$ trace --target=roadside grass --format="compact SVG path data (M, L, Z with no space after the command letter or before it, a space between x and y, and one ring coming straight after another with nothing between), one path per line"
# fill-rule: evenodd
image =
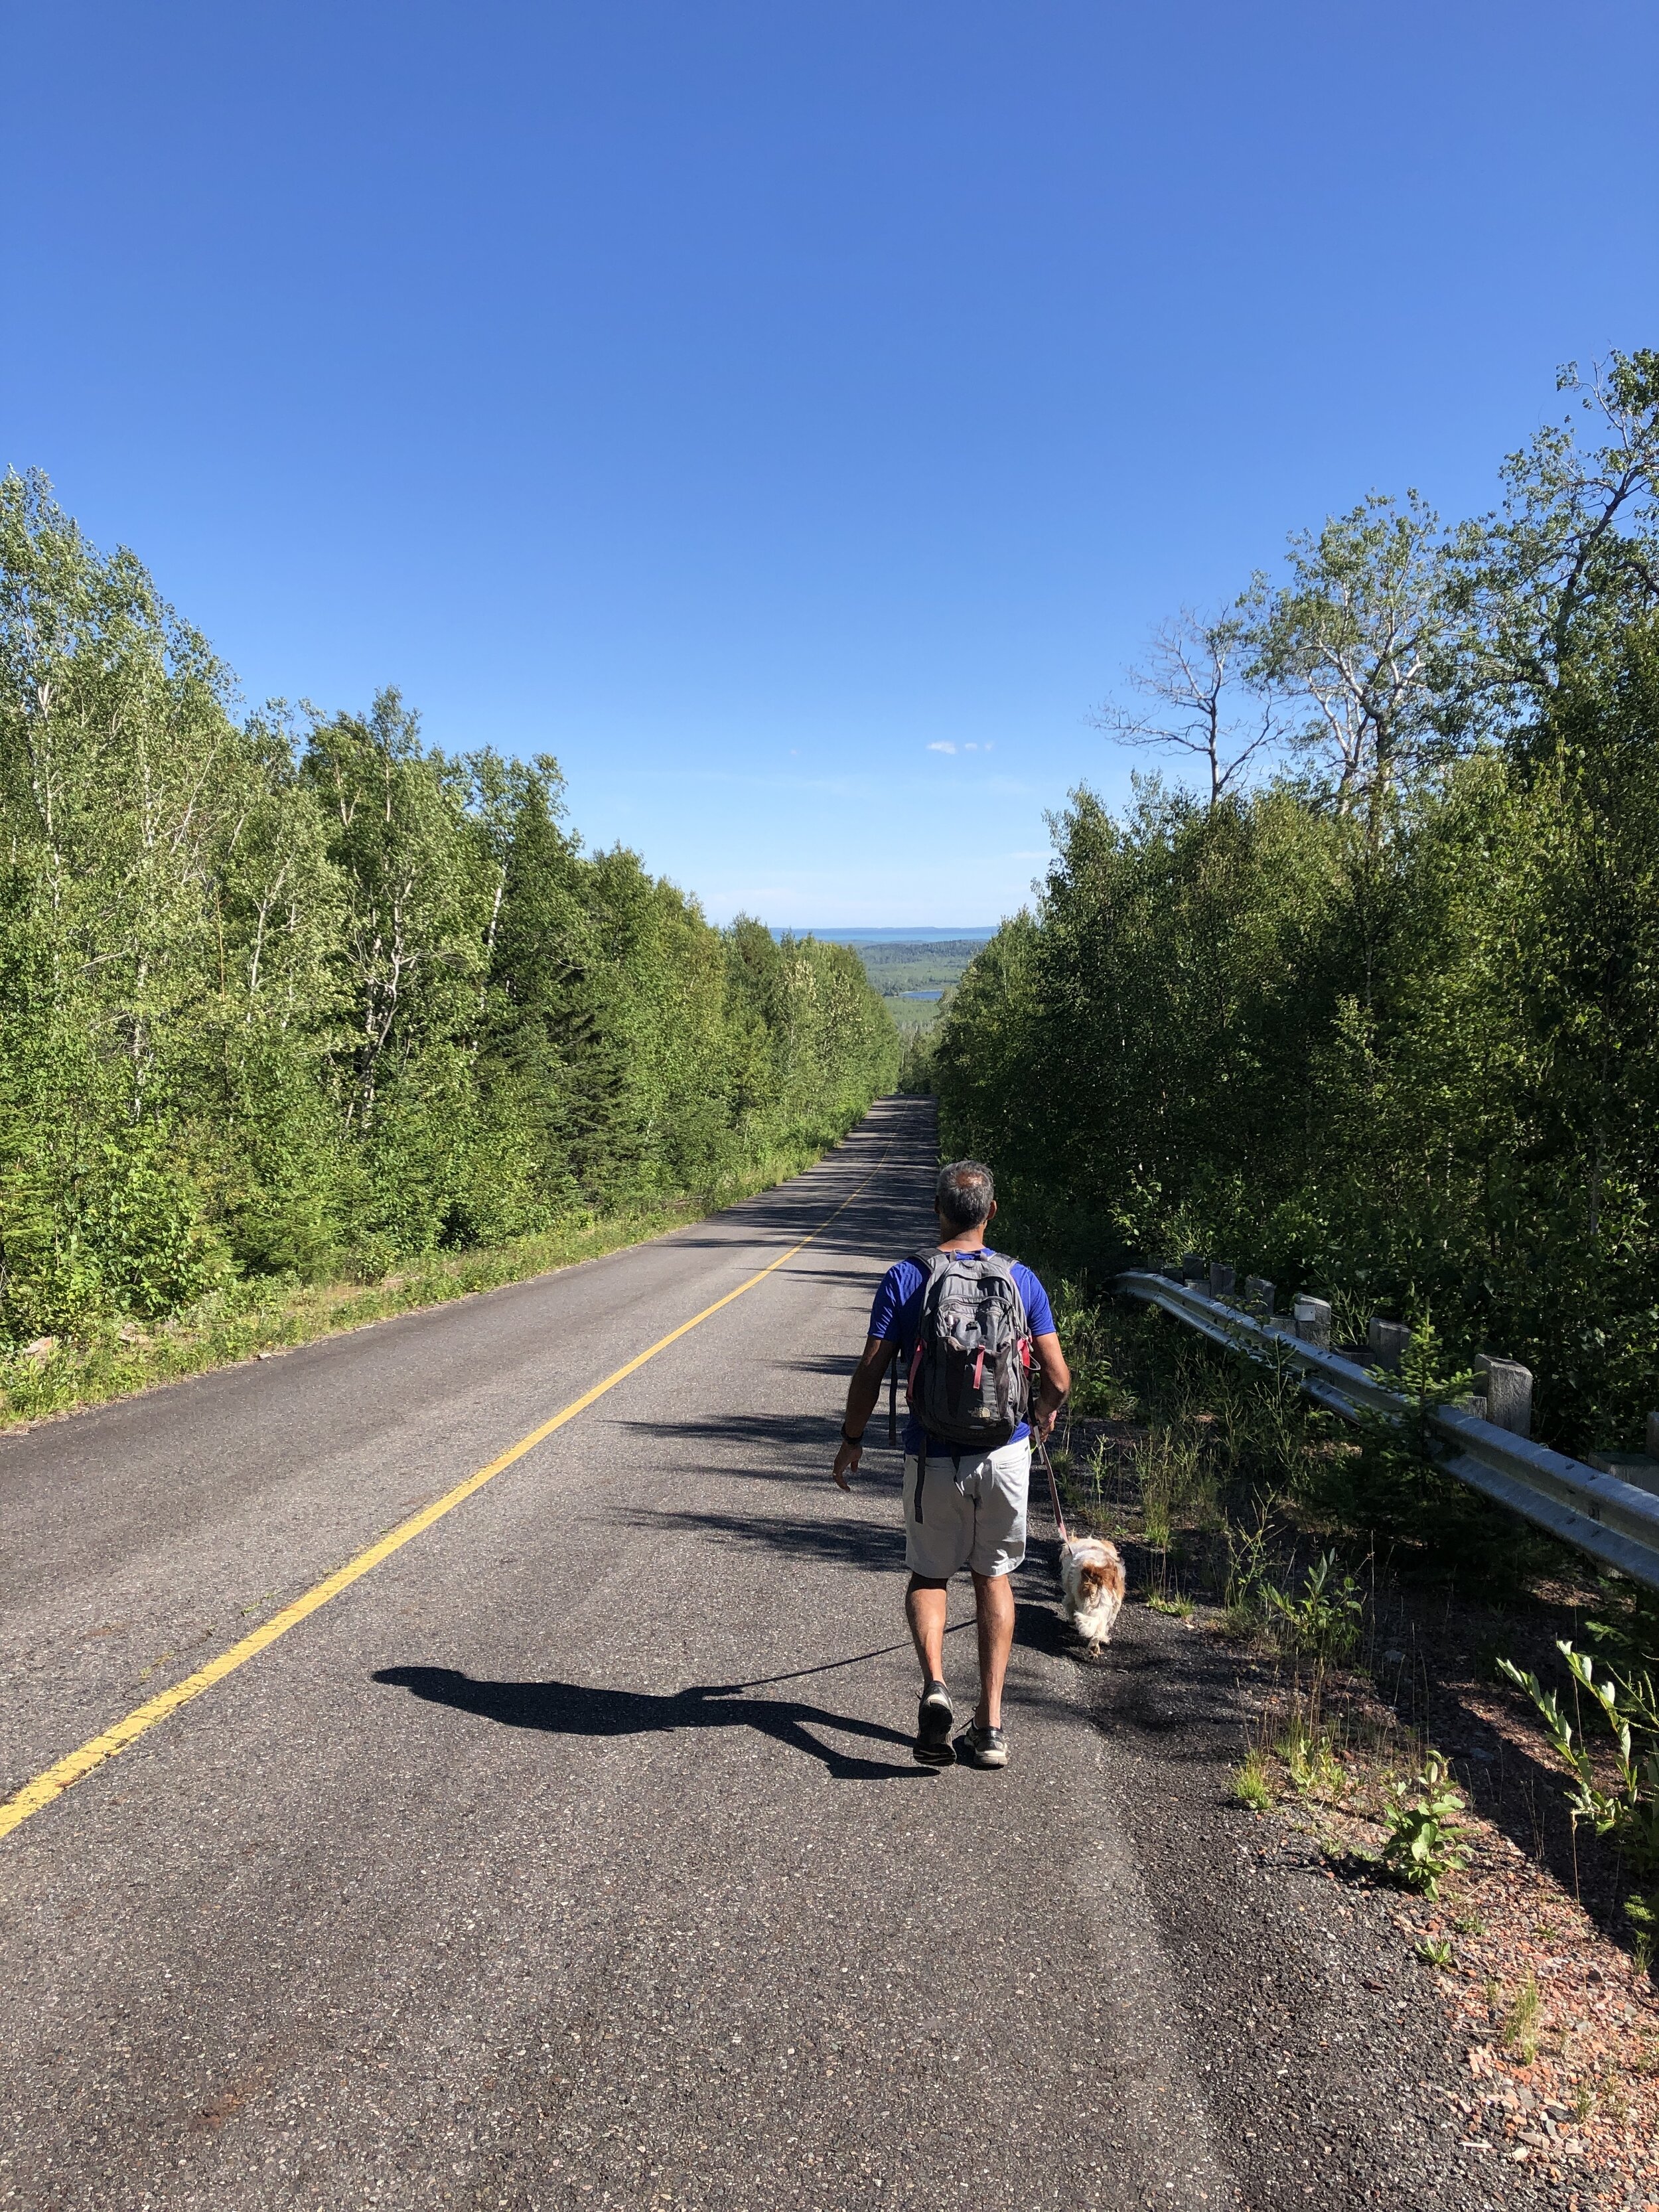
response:
M1537 2057L1539 2046L1539 2028L1541 2002L1536 1976L1529 1972L1506 2009L1501 2039L1505 2047L1511 2050L1522 2065L1530 2065Z
M1233 1779L1233 1793L1237 1802L1253 1811L1266 1812L1277 1802L1277 1796L1266 1759L1260 1749L1252 1747L1236 1771Z
M1188 1620L1195 1614L1196 1607L1193 1600L1182 1595L1166 1595L1153 1593L1147 1597L1146 1602L1150 1609L1177 1619Z
M1387 1899L1408 1955L1431 1974L1455 2032L1466 2039L1470 2094L1455 2099L1472 2142L1536 2163L1590 2203L1659 2203L1659 1988L1651 1973L1659 1893L1638 1857L1570 1817L1567 1773L1528 1693L1499 1673L1504 1658L1563 1686L1558 1644L1605 1623L1597 1664L1653 1648L1635 1592L1455 1483L1394 1431L1351 1428L1307 1400L1288 1373L1249 1364L1138 1304L1115 1300L1060 1267L1015 1224L1006 1240L1045 1273L1076 1382L1056 1459L1070 1516L1123 1549L1133 1600L1221 1641L1235 1656L1247 1717L1242 1760L1226 1778L1228 1802L1263 1822L1259 1849L1306 1864L1309 1850L1332 1878ZM1604 1729L1590 1745L1599 1805L1620 1783L1617 1746Z
M1246 1756L1230 1778L1230 1799L1263 1821L1262 1856L1273 1856L1274 1832L1291 1864L1307 1865L1309 1850L1331 1878L1385 1899L1407 1954L1429 1972L1465 2056L1469 2094L1453 2097L1469 2142L1537 2162L1555 2182L1583 2185L1583 2207L1659 2202L1659 1995L1643 1966L1537 1856L1518 1849L1498 1820L1476 1810L1420 1737L1376 1699L1374 1683L1340 1668L1310 1673L1289 1662L1265 1690L1251 1723Z
M348 1277L313 1285L277 1276L247 1278L216 1291L173 1321L147 1326L110 1319L82 1338L54 1343L46 1353L0 1355L0 1432L251 1358L270 1356L382 1320L507 1285L661 1237L787 1180L825 1155L818 1147L773 1154L712 1193L686 1195L605 1215L577 1214L543 1233L496 1246L419 1255L369 1281Z

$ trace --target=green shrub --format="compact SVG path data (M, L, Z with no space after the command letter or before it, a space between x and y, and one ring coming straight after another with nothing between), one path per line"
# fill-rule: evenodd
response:
M1438 1897L1440 1881L1468 1863L1473 1853L1458 1835L1458 1816L1466 1809L1462 1793L1451 1784L1446 1761L1437 1754L1430 1752L1413 1784L1394 1783L1384 1814L1387 1837L1379 1856L1383 1869L1400 1885L1431 1899Z
M1535 1674L1501 1657L1498 1671L1526 1692L1544 1722L1554 1752L1572 1778L1566 1797L1574 1823L1585 1822L1600 1836L1614 1839L1640 1877L1659 1874L1659 1607L1638 1601L1628 1625L1589 1622L1585 1627L1618 1655L1613 1663L1601 1662L1565 1640L1556 1645L1571 1679L1607 1733L1611 1761L1604 1768L1578 1735L1553 1690L1544 1690Z

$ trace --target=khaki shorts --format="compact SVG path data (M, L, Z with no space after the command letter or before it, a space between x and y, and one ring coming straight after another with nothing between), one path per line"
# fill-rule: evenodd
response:
M907 1565L912 1573L931 1580L945 1580L963 1568L991 1577L1011 1573L1024 1558L1030 1445L1026 1437L980 1456L964 1449L957 1465L948 1448L930 1448L918 1498L918 1459L908 1455L904 1465L903 1502Z

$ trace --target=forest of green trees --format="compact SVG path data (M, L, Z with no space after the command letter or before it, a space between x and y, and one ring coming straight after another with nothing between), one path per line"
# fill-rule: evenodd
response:
M1506 463L1495 511L1448 528L1418 500L1376 497L1291 542L1286 565L1217 616L1185 614L1162 631L1126 705L1102 715L1109 734L1196 763L1197 792L1137 776L1133 803L1115 814L1085 789L1055 824L1056 854L1036 910L1008 924L968 971L933 1056L946 1145L993 1159L1030 1234L1102 1263L1198 1248L1294 1289L1331 1294L1351 1328L1373 1310L1434 1322L1449 1369L1484 1348L1534 1367L1541 1432L1568 1444L1632 1443L1659 1389L1659 354L1645 351L1562 380L1571 413Z
M514 1239L572 1214L720 1189L839 1137L897 1072L897 1032L852 950L809 940L779 944L756 921L714 929L693 902L623 849L587 854L564 823L557 764L432 750L395 690L382 691L365 714L239 711L230 675L129 553L101 556L55 505L44 479L9 474L0 483L0 1350L129 1316L148 1322L179 1313L220 1283L252 1275L371 1279L404 1255Z

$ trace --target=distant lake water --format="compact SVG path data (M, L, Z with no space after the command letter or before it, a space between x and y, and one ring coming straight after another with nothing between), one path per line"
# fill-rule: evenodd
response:
M939 1000L944 994L941 989L927 989L906 991L896 994L903 998L911 1000Z

